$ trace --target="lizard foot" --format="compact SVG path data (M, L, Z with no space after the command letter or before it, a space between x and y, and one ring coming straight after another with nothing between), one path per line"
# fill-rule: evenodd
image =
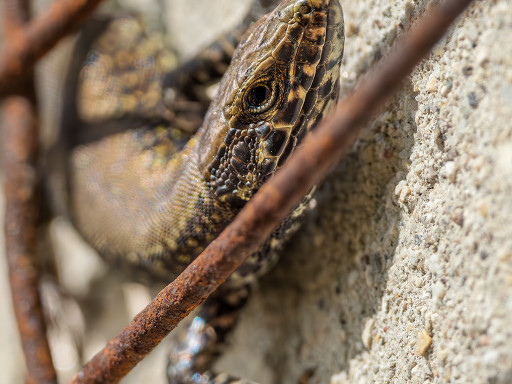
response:
M254 382L240 379L226 373L212 373L210 369L216 359L222 352L226 343L226 336L235 326L239 311L246 304L250 291L249 285L233 289L221 289L204 303L199 316L195 317L189 327L184 341L174 347L169 357L167 375L169 384L249 384Z

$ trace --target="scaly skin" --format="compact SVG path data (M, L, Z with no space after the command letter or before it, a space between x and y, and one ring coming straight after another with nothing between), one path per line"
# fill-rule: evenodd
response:
M147 272L151 278L167 282L179 274L232 219L259 188L284 162L306 134L334 104L338 97L340 66L344 42L342 15L338 0L285 0L273 11L251 26L244 36L222 81L200 129L183 147L183 132L161 124L124 131L77 147L73 150L70 171L71 209L73 221L86 240L106 259L123 266L129 263L138 273ZM276 232L262 251L252 257L231 279L245 282L268 267L269 250L278 246L289 233L291 219ZM102 82L83 70L82 94L87 101L87 91ZM151 99L133 98L122 102L135 104L143 111L148 100L155 109L161 108L160 101ZM82 111L94 110L95 106L82 102Z
M66 120L75 134L74 143L82 143L73 148L69 176L71 217L84 238L105 258L123 268L129 267L139 277L144 273L153 281L169 282L179 273L217 236L261 186L282 165L304 137L337 101L340 71L344 42L342 12L338 0L284 0L275 10L252 25L242 38L201 126L193 136L195 112L202 109L201 100L190 87L207 79L197 68L217 77L228 61L220 50L212 50L224 63L208 62L210 53L199 55L182 78L173 70L173 59L156 36L145 36L150 45L140 46L141 24L134 18L121 18L107 25L82 67L76 102L79 121ZM276 261L276 251L298 226L298 219L307 200L303 202L273 233L266 243L240 267L220 289L205 302L182 344L175 344L169 360L168 379L171 384L212 383L246 383L227 375L215 375L208 371L214 360L222 351L227 335L236 322L237 313L247 300L251 282ZM227 34L220 46L225 46L233 37ZM196 100L186 101L180 91Z

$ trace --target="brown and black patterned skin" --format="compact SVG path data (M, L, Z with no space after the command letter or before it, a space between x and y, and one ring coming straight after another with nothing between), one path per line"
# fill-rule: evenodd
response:
M201 110L201 96L190 102L182 95L189 92L195 76L193 70L180 80L172 70L172 58L161 49L162 42L152 35L153 44L144 48L137 46L138 22L133 19L119 20L107 26L104 35L98 39L81 70L76 101L78 122L72 125L76 130L69 169L70 209L72 220L85 239L106 259L112 263L147 276L154 281L169 282L187 266L225 227L244 205L287 159L304 137L337 101L344 40L342 11L338 0L284 0L274 10L253 24L242 37L201 126L193 136L190 124ZM245 262L203 308L204 329L191 331L189 337L201 339L199 351L185 344L176 348L169 373L170 383L220 382L205 376L192 376L195 371L209 368L212 360L219 352L205 336L207 327L212 328L221 344L232 325L216 327L213 320L223 312L234 318L247 297L247 285L274 263L277 250L297 226L297 220L304 207L302 203L272 235L265 245ZM121 122L131 129L118 129ZM117 59L125 65L115 65Z
M334 0L325 7L321 1L293 1L287 0L252 26L244 36L220 85L218 93L197 133L185 144L183 129L156 124L117 133L74 148L70 173L72 219L84 237L103 257L117 264L131 264L136 270L145 271L153 278L168 282L181 272L234 217L243 205L282 164L304 136L336 101L338 94L340 65L343 47L342 14L338 2ZM157 95L163 91L158 82L141 83L129 67L115 84L130 84L137 90L144 86L149 89L143 97L106 86L109 60L123 60L122 53L104 50L92 58L82 70L79 92L79 111L88 121L105 120L105 116L119 118L116 111L130 108L142 115L161 109L160 116L165 116L165 110ZM165 72L166 56L153 56L154 66L161 66L148 74ZM142 62L133 68L148 68L148 63ZM262 265L250 265L247 269L256 271ZM152 53L138 52L139 57L149 57ZM261 264L261 260L248 260L249 264Z

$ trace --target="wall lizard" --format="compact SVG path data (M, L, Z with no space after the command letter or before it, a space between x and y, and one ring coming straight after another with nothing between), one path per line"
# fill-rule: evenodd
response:
M70 141L69 194L70 217L82 236L107 260L158 281L169 282L189 264L230 221L259 188L286 160L303 138L335 103L338 97L340 68L344 41L342 12L338 0L283 0L276 9L252 25L242 37L201 126L190 139L187 126L171 126L167 99L161 96L169 85L168 77L163 77L166 57L145 53L145 57L151 57L153 66L161 65L164 69L148 73L161 86L147 90L142 99L124 97L109 99L102 86L108 73L109 60L123 61L122 53L109 50L108 41L101 43L86 59L81 71L77 92L77 114L80 124L63 120L76 131ZM276 261L276 252L296 227L303 206L299 206L294 213L277 228L265 245L236 271L214 297L204 305L201 315L193 322L186 342L174 350L169 370L170 383L221 382L207 374L194 373L208 369L234 323L237 311L247 299L248 286ZM110 131L111 122L126 120L122 114L116 115L116 101L124 108L127 103L145 119L133 119L131 129ZM135 81L129 68L123 72L123 84L133 83L132 88L153 86L154 81L140 82L141 73ZM216 324L215 319L228 314L233 319L225 324ZM104 112L97 107L102 103L113 110ZM193 350L191 343L199 343L199 350ZM131 64L138 70L145 65Z

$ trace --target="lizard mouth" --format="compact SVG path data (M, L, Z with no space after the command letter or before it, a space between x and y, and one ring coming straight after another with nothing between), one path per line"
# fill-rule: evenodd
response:
M228 128L226 135L210 167L210 184L220 200L239 204L250 199L265 181L269 179L286 160L307 133L325 114L338 98L340 66L343 49L343 19L339 0L300 0L283 2L275 11L267 16L264 24L255 23L242 44L245 52L254 45L254 54L235 54L233 66L242 65L235 75L245 74L233 99L224 113ZM249 66L242 61L254 60Z

